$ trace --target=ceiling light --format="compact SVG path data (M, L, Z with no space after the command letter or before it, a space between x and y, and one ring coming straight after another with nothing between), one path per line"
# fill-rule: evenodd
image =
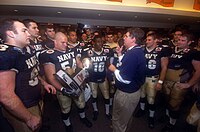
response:
M18 12L17 8L16 10L15 8L14 12Z
M60 14L63 13L59 11L56 13Z
M83 28L90 28L90 25L85 24Z

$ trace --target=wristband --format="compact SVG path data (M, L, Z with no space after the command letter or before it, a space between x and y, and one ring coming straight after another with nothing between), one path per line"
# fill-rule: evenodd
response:
M66 88L62 87L61 87L60 91L61 91Z
M160 84L163 84L163 81L162 80L158 80L159 85Z

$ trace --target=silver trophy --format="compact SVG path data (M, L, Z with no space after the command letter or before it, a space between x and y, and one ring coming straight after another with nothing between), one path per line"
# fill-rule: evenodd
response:
M84 68L80 70L76 73L73 76L68 74L66 71L62 70L62 69L57 72L56 72L55 76L56 78L61 84L65 89L64 93L68 95L69 96L79 97L82 91L82 88L81 87L84 81L88 75L88 73L86 69L90 66L87 66L91 63L87 60L86 59L86 64L84 63L83 62Z

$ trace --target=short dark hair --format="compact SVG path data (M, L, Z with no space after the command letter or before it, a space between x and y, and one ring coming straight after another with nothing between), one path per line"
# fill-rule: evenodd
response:
M149 36L153 38L154 40L157 39L158 39L158 35L154 32L147 34L146 37L150 37Z
M24 19L23 21L24 25L28 28L29 27L31 22L38 24L37 23L35 20L31 19Z
M136 42L137 44L141 44L142 40L143 36L144 38L145 32L140 28L130 28L126 31L130 33L130 37L133 38L135 37L136 38Z
M16 29L14 25L14 22L18 22L16 21L21 22L20 20L16 19L5 19L1 21L0 24L0 35L3 40L6 41L7 38L6 31L10 31L8 30L16 32Z
M102 39L102 36L100 35L95 35L93 39L93 41L95 41L99 38Z
M53 24L47 24L45 27L45 31L47 31L47 29L54 29L55 28Z

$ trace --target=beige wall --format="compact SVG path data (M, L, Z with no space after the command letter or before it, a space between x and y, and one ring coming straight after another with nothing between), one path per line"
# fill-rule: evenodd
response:
M103 10L122 11L142 12L157 13L159 9L159 13L168 14L178 15L191 16L199 17L200 15L200 11L194 10L193 11L193 6L194 0L175 0L175 2L174 7L163 7L155 3L152 3L146 4L146 0L123 0L123 2L122 3L118 2L112 2L104 0L1 0L0 3L2 5L27 5L42 6L61 7L73 8L92 9Z

